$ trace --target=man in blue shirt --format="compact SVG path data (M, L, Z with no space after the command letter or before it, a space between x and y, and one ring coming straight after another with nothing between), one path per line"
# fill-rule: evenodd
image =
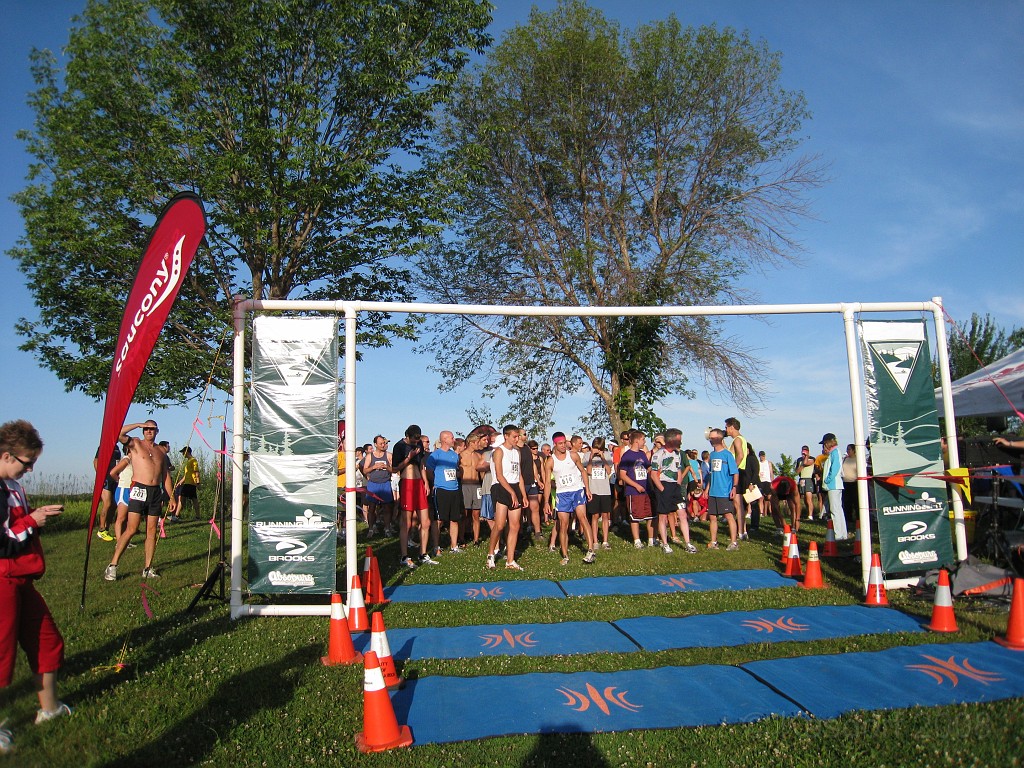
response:
M708 499L708 513L711 519L710 526L710 534L711 540L707 546L711 549L717 549L718 516L724 515L728 523L730 532L730 543L726 550L733 551L738 549L737 536L737 525L734 513L734 500L739 480L739 471L734 455L724 447L724 430L713 428L709 430L708 437L712 450L709 458L710 470L709 482L705 487L705 495Z
M838 442L835 433L826 433L820 442L827 457L823 466L823 487L829 498L829 513L833 522L833 526L836 539L840 541L845 540L848 536L843 506L843 485L841 472L842 460L838 447Z
M458 545L459 535L459 527L463 514L462 496L459 483L461 472L458 453L454 449L454 434L447 430L441 432L439 437L440 447L432 452L427 458L425 464L425 482L427 494L434 499L435 518L431 523L431 539L437 542L436 533L439 522L448 522L450 538L450 551L455 554L461 553L462 549Z

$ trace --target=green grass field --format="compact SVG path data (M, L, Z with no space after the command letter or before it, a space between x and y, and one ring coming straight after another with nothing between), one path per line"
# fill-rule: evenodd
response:
M319 663L327 644L327 618L264 618L230 621L226 604L204 600L191 614L186 610L218 556L206 523L185 523L167 527L168 537L160 541L155 563L164 576L145 593L153 618L144 612L139 574L142 567L142 545L125 553L117 583L103 582L101 574L114 545L93 539L86 609L79 609L87 507L78 501L43 536L49 570L39 584L65 637L67 659L60 683L60 696L75 708L74 716L37 727L32 724L36 704L27 664L19 657L14 684L0 695L1 716L15 732L16 753L0 758L0 766L282 766L589 766L1019 766L1024 748L1024 699L989 704L857 713L826 721L775 718L749 725L585 735L523 736L413 748L364 756L355 749L353 735L362 729L362 667L326 668ZM643 615L670 616L801 605L860 603L859 568L850 558L823 562L826 590L787 589L507 602L391 604L385 614L388 628L547 621L610 620ZM884 649L895 645L988 639L1006 630L1006 609L956 604L960 632L954 635L909 634L652 653L408 661L400 671L407 676L515 674L532 671L609 671L670 665L737 664L756 659ZM591 567L581 564L578 548L565 569L546 549L531 549L520 557L529 579L774 567L780 548L769 521L759 536L735 553L702 551L693 556L634 550L623 541ZM453 583L510 578L507 570L483 571L480 549L444 558L441 566L403 575L404 583ZM396 579L397 541L374 541L385 580ZM913 614L930 615L931 605L901 592L889 594L892 605ZM823 539L820 523L803 529L812 538ZM693 538L700 547L707 540L706 527L698 527ZM452 718L475 717L476 711L453 712Z

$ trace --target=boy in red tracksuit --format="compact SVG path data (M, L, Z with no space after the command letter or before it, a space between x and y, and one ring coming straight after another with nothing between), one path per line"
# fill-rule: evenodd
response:
M7 688L12 682L17 646L21 644L33 673L40 707L35 720L36 724L71 713L71 709L56 697L56 674L63 662L63 640L45 601L35 588L34 582L45 573L45 561L39 539L39 529L46 524L48 518L63 513L62 505L48 505L32 510L18 480L35 465L43 446L38 433L28 421L18 420L0 425L0 688ZM13 750L11 732L0 723L0 755Z

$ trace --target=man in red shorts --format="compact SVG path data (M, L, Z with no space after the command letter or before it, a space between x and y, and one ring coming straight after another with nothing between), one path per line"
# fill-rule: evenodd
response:
M416 564L408 552L409 533L412 526L413 514L417 514L420 525L419 539L420 553L419 560L421 564L438 565L437 561L431 558L428 553L431 525L427 497L422 468L425 455L421 441L422 431L418 425L410 425L405 432L405 438L396 444L392 453L392 464L394 471L400 474L400 499L402 510L400 517L400 563L409 568L414 568Z

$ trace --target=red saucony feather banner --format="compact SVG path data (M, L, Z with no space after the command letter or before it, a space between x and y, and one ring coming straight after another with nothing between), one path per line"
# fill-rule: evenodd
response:
M192 193L181 193L174 197L163 210L151 233L126 304L115 349L105 405L88 533L90 543L102 489L113 450L144 369L206 230L205 212L200 199Z

